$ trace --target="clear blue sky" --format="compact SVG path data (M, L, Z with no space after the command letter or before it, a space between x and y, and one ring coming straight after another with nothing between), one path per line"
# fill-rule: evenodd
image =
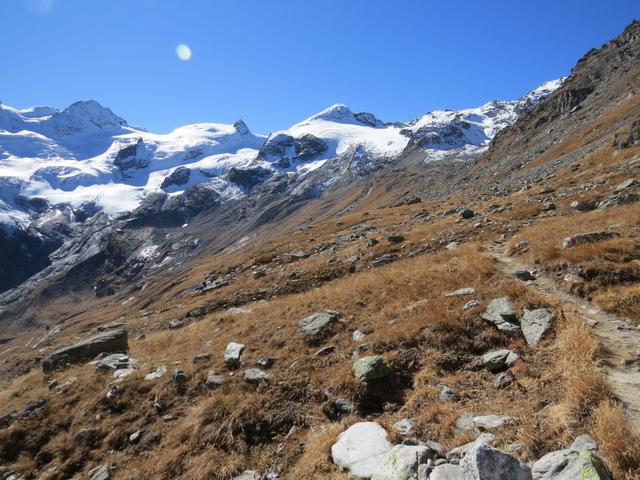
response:
M264 133L286 127L334 103L345 103L356 111L370 111L384 120L408 120L437 108L458 108L475 106L495 98L514 99L544 81L566 75L581 55L618 34L640 13L639 0L322 0L0 0L0 101L13 106L51 105L62 108L79 99L96 99L130 122L163 133L183 124L205 121L231 122L242 117L253 131ZM177 44L189 44L193 54L190 61L181 61L176 54Z

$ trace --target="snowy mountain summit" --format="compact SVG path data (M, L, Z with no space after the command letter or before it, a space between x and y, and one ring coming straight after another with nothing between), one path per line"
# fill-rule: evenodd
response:
M241 119L231 125L211 123L187 125L167 134L155 134L133 126L94 100L76 102L60 112L53 107L36 107L20 110L0 103L0 224L23 229L53 215L65 215L71 222L85 217L87 212L103 211L112 216L137 209L151 194L161 193L168 197L180 195L195 187L210 190L221 203L248 195L255 185L276 174L303 178L312 171L325 172L324 176L316 174L320 186L331 184L341 172L328 161L348 155L350 159L367 157L369 163L368 172L376 168L377 162L393 160L407 149L421 149L427 161L450 157L465 159L482 151L499 130L513 123L524 110L532 107L560 86L562 79L542 85L518 100L490 102L477 108L458 111L437 110L409 122L385 123L371 113L353 112L346 105L336 104L286 129L266 136L252 133Z

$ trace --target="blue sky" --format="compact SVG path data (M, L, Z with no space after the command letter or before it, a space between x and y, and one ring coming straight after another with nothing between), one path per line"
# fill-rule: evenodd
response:
M51 105L62 108L79 99L96 99L130 122L163 133L183 124L206 121L230 123L241 117L253 131L263 133L284 128L334 103L345 103L356 111L370 111L384 120L409 120L436 108L473 107L495 98L515 99L542 82L567 74L582 54L619 34L634 17L640 17L639 0L462 0L449 2L426 0L1 0L0 101L13 106ZM176 46L185 43L192 49L192 59L183 62L176 54Z

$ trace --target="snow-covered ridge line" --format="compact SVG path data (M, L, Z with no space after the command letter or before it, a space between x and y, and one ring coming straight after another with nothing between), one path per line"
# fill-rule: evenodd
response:
M427 160L459 152L463 156L485 148L499 130L513 123L523 109L533 106L561 85L561 79L543 84L518 100L490 102L480 107L458 111L437 110L409 122L385 123L369 113L354 113L346 105L336 104L290 127L267 136L253 134L241 119L232 125L213 123L187 125L167 134L157 134L132 126L96 101L79 101L61 111L47 106L17 109L0 103L0 223L22 225L40 221L55 213L83 217L86 213L101 210L111 215L134 210L150 193L163 192L173 197L200 183L217 194L222 202L248 194L255 182L277 173L300 176L320 168L329 160L356 151L370 160L394 158L410 146L425 150ZM321 180L323 185L331 184L335 178Z

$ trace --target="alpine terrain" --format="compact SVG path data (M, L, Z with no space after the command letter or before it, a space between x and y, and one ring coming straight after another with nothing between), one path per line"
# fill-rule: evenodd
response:
M640 21L634 21L618 37L584 54L567 77L546 82L516 100L495 100L473 109L432 111L412 120L385 121L338 103L282 131L254 134L245 122L189 124L162 135L131 124L95 100L79 101L62 110L50 107L19 109L0 103L0 479L210 479L535 480L640 479Z

